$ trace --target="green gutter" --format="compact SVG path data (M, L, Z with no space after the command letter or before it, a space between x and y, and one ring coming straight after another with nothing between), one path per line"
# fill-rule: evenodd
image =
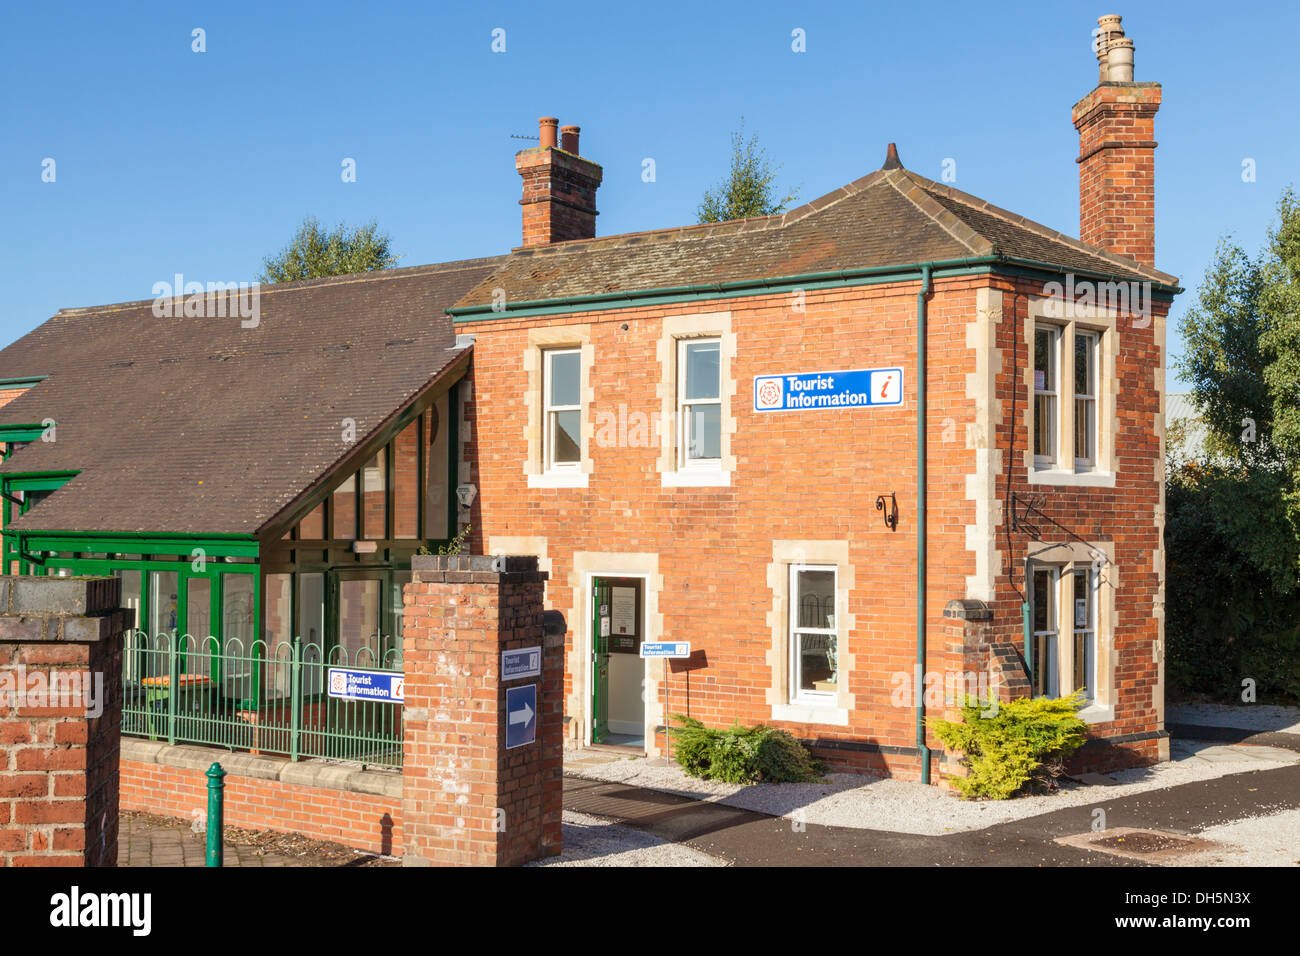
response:
M922 265L921 287L917 293L917 424L916 432L917 454L917 532L916 549L917 557L916 580L916 679L915 722L916 745L921 761L921 782L929 785L931 752L926 744L925 725L924 681L926 663L927 559L927 416L927 326L928 320L926 296L931 290L931 265Z
M656 288L632 292L604 293L520 301L497 311L489 304L445 309L446 313L461 323L499 319L667 304L712 299L741 297L771 292L915 280L928 268L934 278L989 273L1000 267L1020 268L1036 273L1064 276L1068 274L1106 282L1152 282L1152 290L1171 297L1183 291L1181 287L1087 270L1072 269L1036 260L1000 255L990 255L890 266L840 270L774 277Z
M16 388L29 387L47 379L48 375L7 378L0 378L0 390Z

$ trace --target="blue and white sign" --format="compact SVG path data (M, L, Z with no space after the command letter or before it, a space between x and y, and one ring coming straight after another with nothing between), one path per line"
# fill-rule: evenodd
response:
M675 642L643 642L640 646L640 658L685 658L691 655L691 643L684 641Z
M529 677L539 676L541 672L541 664L542 650L540 646L535 646L512 650L502 650L501 655L501 680L507 680Z
M534 743L536 738L537 712L536 683L517 687L506 688L507 725L506 730L506 748L511 749Z
M348 668L330 667L328 671L328 695L333 697L351 700L368 700L401 704L404 700L404 674Z
M903 371L900 367L756 376L754 380L754 408L756 412L823 410L902 405Z

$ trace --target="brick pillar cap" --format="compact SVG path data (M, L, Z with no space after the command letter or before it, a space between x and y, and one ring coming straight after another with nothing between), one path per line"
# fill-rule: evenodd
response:
M983 600L971 599L949 601L945 607L943 613L944 618L977 621L991 620L993 615L991 610Z

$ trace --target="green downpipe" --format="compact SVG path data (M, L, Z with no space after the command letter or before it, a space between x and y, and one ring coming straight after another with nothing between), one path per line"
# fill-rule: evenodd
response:
M916 440L918 457L917 480L917 585L916 624L916 745L921 761L921 780L923 784L930 784L931 752L926 743L925 727L924 680L926 661L927 523L926 493L927 479L927 315L926 297L931 289L931 264L921 266L921 285L917 295L917 436Z

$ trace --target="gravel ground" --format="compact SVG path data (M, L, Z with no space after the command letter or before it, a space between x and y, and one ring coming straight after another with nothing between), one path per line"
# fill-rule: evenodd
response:
M1172 703L1167 706L1166 718L1167 722L1300 734L1300 707L1253 704L1236 705L1200 702Z
M599 763L569 758L582 752L567 751L565 772L575 776L687 795L808 823L926 835L975 830L1060 809L1242 772L1278 767L1300 759L1300 755L1264 748L1183 745L1170 763L1110 774L1114 783L1082 785L1067 781L1056 794L1027 796L1005 801L971 801L935 786L852 774L832 774L824 784L759 784L740 786L690 778L675 764L638 758ZM1267 757L1247 757L1251 751Z
M1275 814L1252 817L1199 831L1196 836L1224 844L1222 848L1211 849L1179 858L1174 866L1300 866L1300 809L1292 809Z
M563 814L563 851L560 856L527 864L533 866L663 867L697 867L726 866L726 862L708 854L680 845L666 842L634 829L599 818L566 810Z

